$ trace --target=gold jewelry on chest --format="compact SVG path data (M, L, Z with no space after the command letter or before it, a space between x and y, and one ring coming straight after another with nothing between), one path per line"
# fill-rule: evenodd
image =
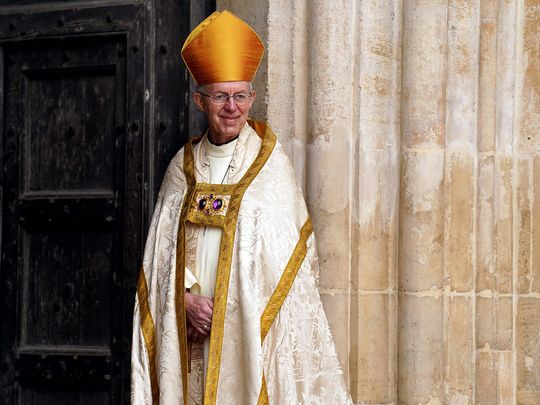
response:
M236 184L218 184L196 183L192 199L186 219L190 222L195 224L215 226L223 228L225 219L229 208L231 197L236 187Z

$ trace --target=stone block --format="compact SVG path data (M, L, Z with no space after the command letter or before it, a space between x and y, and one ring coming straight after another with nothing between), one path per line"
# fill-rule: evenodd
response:
M419 153L411 152L402 154L402 168L400 208L399 288L408 291L422 291L434 288L442 288L443 272L443 250L444 214L443 210L444 198L443 183L444 161L444 154L436 151Z
M496 74L497 65L496 61L497 57L497 22L491 19L486 21L481 21L480 32L480 50L478 96L478 150L481 152L491 152L495 150L496 112ZM483 5L484 1L480 3Z
M476 280L476 291L491 290L495 289L496 283L494 269L494 160L493 156L483 156L478 159L477 209L476 248L477 269Z
M496 330L496 300L492 297L482 298L484 297L477 297L476 304L476 346L479 350L485 347L494 348L496 339L495 340Z
M532 214L531 210L530 191L531 187L530 180L529 159L519 159L517 163L516 212L516 230L517 266L517 283L515 287L518 293L524 294L530 292L531 278L531 239L532 234L531 223L531 218Z
M445 98L447 31L447 7L446 2L433 2L412 1L403 3L403 33L402 72L402 143L407 148L442 148L445 140Z
M445 255L445 277L452 290L460 292L471 291L473 284L473 255L475 243L474 236L474 204L476 191L475 180L474 158L470 154L452 153L447 156L445 182L446 213L445 218L445 242L444 247Z
M518 70L519 80L522 84L523 88L519 94L520 98L519 100L520 104L517 110L519 115L518 119L519 127L516 132L517 142L517 147L520 152L526 154L531 150L540 151L540 25L538 22L540 19L540 5L538 0L525 0L523 3L523 25L520 30L518 40L522 46L518 50L523 52L518 57L520 69Z
M482 19L496 19L498 14L498 0L482 0L478 3L480 3L480 14Z
M536 297L532 298L519 298L517 309L516 324L516 370L517 376L516 399L518 404L529 404L531 405L540 403L540 298Z
M516 20L517 2L513 1L499 1L499 12L497 16L497 75L496 79L497 93L496 115L497 119L496 128L496 138L495 143L497 152L510 156L514 150L515 131L516 125L515 118L516 78Z
M492 293L487 290L483 293L488 297L477 297L476 306L476 348L481 349L487 347L493 350L512 350L513 315L512 302L512 297L497 297L496 295L488 296Z
M446 298L448 303L446 345L446 379L448 386L448 401L452 404L472 404L473 400L474 366L473 327L473 305L471 297L455 296Z
M506 350L504 351L499 351L494 353L496 372L496 404L504 405L514 403L514 394L513 387L514 389L513 374L513 354L511 350Z
M382 291L392 287L393 283L392 273L395 271L396 251L395 237L385 232L368 229L360 232L358 247L358 268L353 270L358 273L358 289L365 291L368 290Z
M444 397L443 363L444 353L443 326L443 305L442 298L410 296L402 293L399 297L398 324L399 333L398 354L398 363L399 367L398 376L398 403L410 404L427 403L431 400L443 401Z
M513 254L512 250L513 242L513 219L512 214L513 210L512 191L512 158L507 156L499 156L495 159L494 182L494 252L496 283L496 288L499 293L512 293L512 264Z
M476 152L477 146L477 83L479 75L478 57L479 47L478 39L480 27L478 23L479 15L479 2L448 0L447 29L447 73L446 96L446 132L445 149L450 150L466 151L470 153Z
M349 252L351 248L348 227L348 219L346 215L336 213L332 214L323 212L315 208L311 207L310 212L312 216L315 234L317 243L320 272L319 279L320 287L324 289L338 289L343 291L347 291L350 285L349 266Z
M478 159L477 199L476 206L477 214L476 225L476 291L491 290L495 288L495 282L493 250L493 180L493 156L483 156Z
M394 322L395 316L395 297L381 294L358 295L358 310L357 314L358 324L358 344L357 361L358 367L354 389L358 399L372 403L386 403L394 400L396 358L395 353L396 338L397 336Z
M498 350L512 350L512 342L513 338L512 334L513 330L513 306L512 297L499 297L496 302L496 316L495 314L496 330L495 344L493 347Z
M356 237L352 243L354 255L358 261L353 270L357 279L355 286L362 290L385 290L389 288L395 288L394 277L396 270L397 251L398 191L399 177L396 159L389 157L387 151L377 150L362 151L359 166L358 203L353 212L354 221L358 222Z
M531 291L538 293L540 292L540 154L533 157L533 183L532 190L533 194L532 209L532 226L531 230L532 234L532 246L531 279Z
M477 352L476 370L475 399L474 403L478 405L503 405L515 403L513 391L512 364L512 351L502 351L492 350L488 347Z
M494 355L489 346L487 346L477 352L476 367L475 392L475 399L474 403L480 405L493 405L497 404L497 378L496 365L494 359Z

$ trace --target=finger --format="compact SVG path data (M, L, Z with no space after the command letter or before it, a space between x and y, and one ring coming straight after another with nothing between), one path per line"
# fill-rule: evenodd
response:
M198 319L190 324L197 327L200 329L206 329L206 326L204 325L208 325L209 328L211 324L211 318L204 317L199 319Z
M208 336L210 332L212 326L206 323L203 323L202 325L197 328L197 332L202 335L204 336Z
M199 296L196 298L198 298L197 302L200 307L202 307L207 308L211 310L213 307L213 301L211 298L204 296Z
M200 311L194 318L192 323L199 324L199 326L202 326L202 324L207 324L211 323L212 319L212 315L213 315L211 311Z
M213 301L212 299L208 297L204 297L207 304L209 308L213 311Z
M209 327L212 323L212 317L211 315L209 316L205 316L203 322L203 323L209 325Z
M213 312L212 306L209 305L209 302L205 302L201 305L200 312L203 314L208 316L212 316Z

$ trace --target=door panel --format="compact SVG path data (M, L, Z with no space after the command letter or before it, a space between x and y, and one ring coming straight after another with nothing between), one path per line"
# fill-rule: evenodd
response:
M140 267L145 236L161 180L169 161L191 134L200 134L202 117L189 104L190 81L179 54L183 41L195 25L215 9L215 0L82 0L78 1L0 0L0 228L0 404L129 404L131 323L137 275Z
M131 311L129 294L124 285L127 272L136 272L142 247L143 161L144 136L137 127L144 117L144 91L132 92L127 100L128 87L144 80L144 61L137 51L129 53L126 49L143 49L143 11L134 12L131 5L124 14L117 6L117 30L91 35L81 35L76 32L59 36L43 35L3 44L4 98L2 249L1 287L6 293L1 297L3 310L0 341L3 367L0 403L43 404L51 403L100 404L127 402L128 394L125 382L127 353L124 344L130 331L126 321ZM89 31L96 17L94 13L92 19L78 20L79 31ZM59 12L53 21L66 21L66 13ZM102 16L105 25L112 14L109 8ZM43 17L37 12L34 27L39 27ZM134 250L133 261L126 257L126 250ZM25 16L25 23L31 25L31 17ZM130 155L140 159L127 161ZM139 215L127 215L135 210Z
M55 351L60 346L71 347L72 349L93 348L109 351L111 338L111 275L114 271L112 256L113 236L106 232L79 232L75 230L53 233L23 231L20 245L23 250L22 281L22 291L21 332L20 349L33 349Z
M23 85L25 113L24 121L28 124L28 129L22 140L23 190L26 197L30 193L47 193L59 196L84 190L88 192L103 191L111 193L114 186L113 171L113 162L115 138L115 98L117 87L114 65L90 69L60 69L25 71L23 75ZM84 144L84 151L78 146Z

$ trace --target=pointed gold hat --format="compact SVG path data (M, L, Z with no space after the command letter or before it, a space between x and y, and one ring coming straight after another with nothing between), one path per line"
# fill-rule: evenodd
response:
M229 11L215 12L207 18L194 29L185 41L181 51L182 57L191 74L198 85L221 82L234 81L252 81L258 68L264 52L264 47L258 35L249 25Z

